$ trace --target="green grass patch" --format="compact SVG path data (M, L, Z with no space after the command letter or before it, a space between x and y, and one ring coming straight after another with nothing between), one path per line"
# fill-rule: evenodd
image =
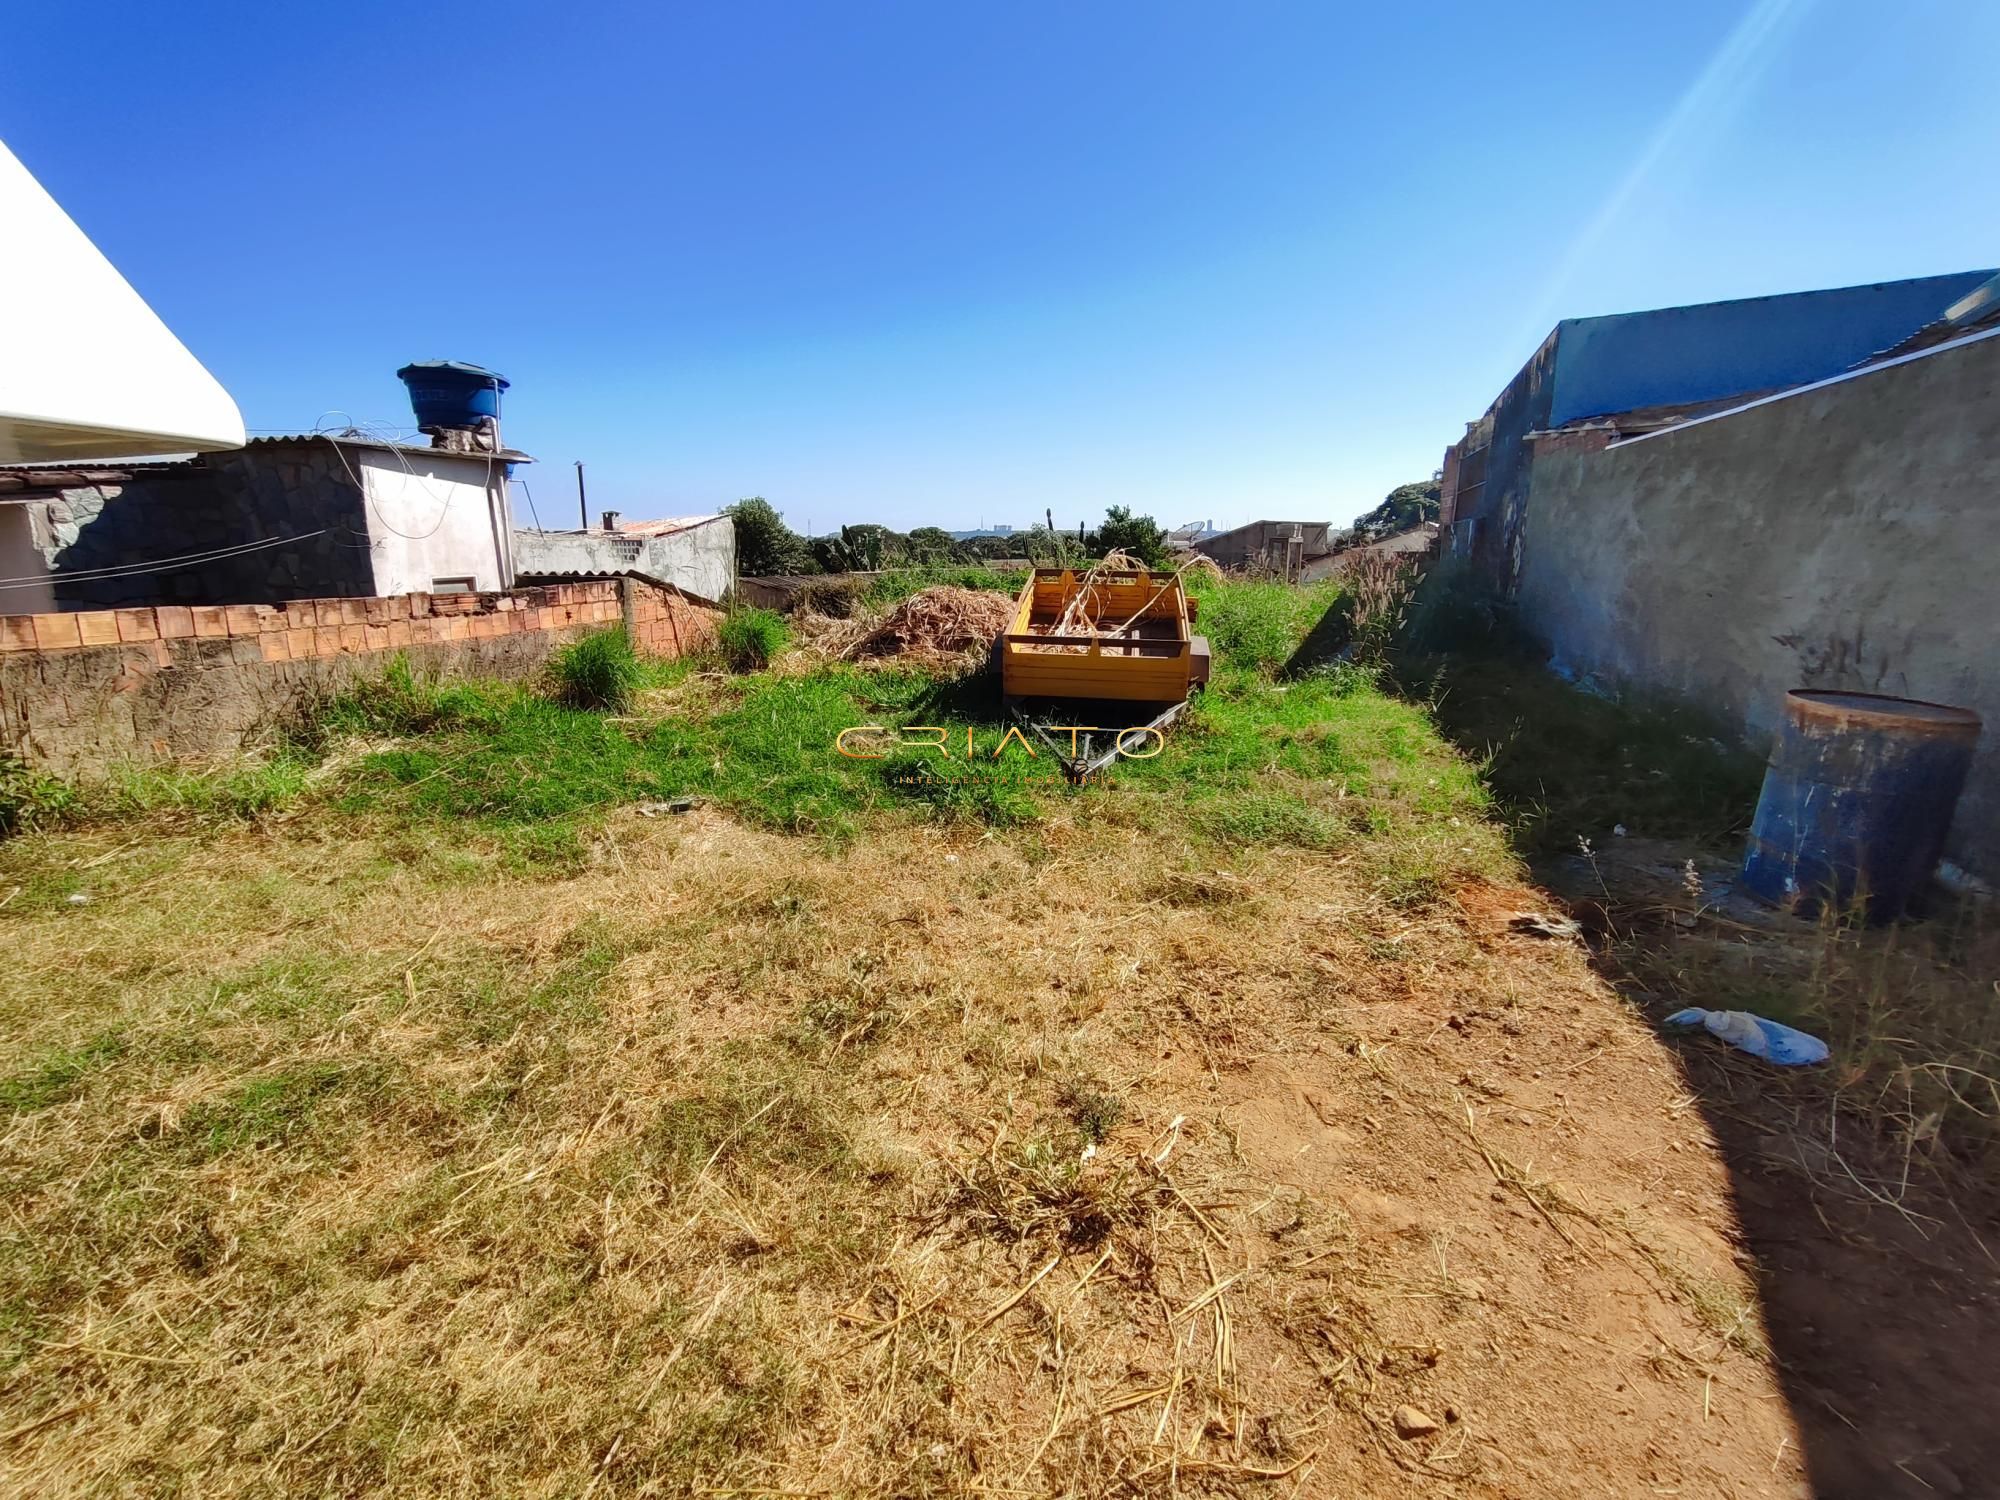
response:
M1478 816L1486 797L1471 767L1443 747L1420 708L1383 693L1372 669L1337 662L1281 679L1308 632L1340 596L1334 584L1299 589L1267 582L1196 578L1191 585L1216 656L1215 676L1152 760L1120 760L1104 793L1064 786L1048 748L1003 741L1008 725L991 672L943 680L917 670L832 664L801 673L696 676L697 665L635 662L618 631L584 638L556 660L544 690L516 683L421 677L400 657L382 675L303 715L284 751L266 762L218 771L157 771L126 778L118 809L253 813L312 797L383 828L447 824L482 843L474 875L492 858L526 873L566 875L591 860L602 815L617 805L698 795L768 828L845 840L880 815L1007 829L1029 825L1080 795L1115 817L1225 845L1330 849L1411 820ZM1016 577L989 569L904 569L873 582L885 598L938 583L1010 590ZM777 616L738 610L724 624L743 661L776 651ZM315 762L383 738L394 742L315 772ZM840 738L866 726L882 726L879 735Z
M387 1069L367 1062L339 1063L328 1062L311 1064L249 1080L223 1098L191 1110L178 1137L181 1149L198 1160L210 1160L233 1151L295 1145L311 1134L340 1095L376 1096L388 1083Z
M753 672L766 669L783 649L789 634L789 628L783 616L768 608L737 607L729 611L718 628L718 645L723 658L734 672Z
M107 1032L77 1047L53 1052L28 1069L0 1080L0 1112L25 1113L46 1108L75 1096L86 1076L118 1059L126 1051L122 1039Z
M627 712L642 680L642 669L623 625L591 633L559 649L549 661L549 674L557 700L572 707L616 713Z
M1525 853L1574 853L1581 838L1601 845L1620 826L1630 835L1724 845L1747 829L1763 778L1762 760L1734 743L1730 731L1706 714L1668 701L1622 700L1590 694L1553 676L1536 660L1510 652L1427 659L1402 662L1397 672L1413 695L1427 702L1438 726L1467 754L1482 762L1489 787Z
M1185 584L1198 605L1196 631L1209 639L1217 662L1267 674L1277 673L1290 659L1308 633L1341 594L1337 580L1298 588L1278 582L1228 579L1220 580L1204 574L1189 574Z
M78 810L79 799L75 788L63 780L28 765L14 755L0 755L0 836L30 828L58 825L67 820Z
M311 759L286 748L265 759L210 767L175 765L118 767L102 785L84 791L88 811L114 817L183 816L199 819L248 819L292 804L308 789Z

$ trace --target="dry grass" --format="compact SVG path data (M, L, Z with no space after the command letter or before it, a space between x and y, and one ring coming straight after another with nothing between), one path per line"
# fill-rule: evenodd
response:
M474 839L329 815L168 840L125 831L20 840L4 850L11 963L0 1021L8 1214L0 1254L0 1484L17 1493L394 1493L415 1495L1401 1493L1419 1477L1456 1491L1507 1475L1543 1494L1591 1494L1643 1471L1649 1442L1675 1445L1674 1471L1708 1492L1736 1463L1736 1436L1676 1430L1706 1378L1766 1455L1778 1430L1760 1365L1725 1347L1694 1373L1658 1352L1700 1342L1702 1315L1611 1236L1587 1243L1562 1201L1632 1208L1658 1187L1576 1130L1526 1077L1457 1097L1515 1053L1525 1076L1544 1028L1644 1042L1574 954L1484 940L1447 895L1407 889L1392 833L1312 854L1214 848L1062 812L1027 837L898 826L836 852L701 812L670 820L611 819L578 871L526 880ZM1662 1231L1694 1278L1732 1276L1718 1172L1687 1162ZM1669 1069L1632 1057L1588 1080L1629 1131L1669 1108ZM1631 1381L1639 1414L1578 1439L1550 1411L1587 1410L1600 1368ZM1438 1416L1435 1438L1398 1438L1390 1414L1413 1402Z
M1796 1025L1828 1040L1832 1066L1793 1079L1717 1060L1714 1083L1719 1103L1784 1130L1788 1165L1841 1195L1902 1206L1914 1186L1968 1188L1983 1202L2000 1186L2000 1007L1995 1006L1995 976L2000 974L2000 911L1977 897L1945 904L1927 920L1868 929L1835 918L1801 921L1728 896L1734 865L1691 846L1640 840L1571 861L1556 876L1601 927L1608 962L1663 1014L1684 1005L1747 1010Z

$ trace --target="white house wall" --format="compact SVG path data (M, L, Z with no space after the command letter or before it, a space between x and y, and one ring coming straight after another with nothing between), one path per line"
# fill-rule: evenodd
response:
M735 581L736 552L733 520L723 515L661 536L639 538L621 534L520 531L512 538L518 573L527 577L581 577L630 572L673 585L687 595L707 602L721 602L729 596Z
M502 463L481 458L405 451L397 453L354 452L367 497L368 524L377 595L431 591L447 579L470 579L477 590L510 588L514 574L510 549L511 521L507 511Z

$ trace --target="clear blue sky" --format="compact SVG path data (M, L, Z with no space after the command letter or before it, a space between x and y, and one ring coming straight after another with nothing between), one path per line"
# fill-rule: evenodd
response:
M1989 191L2000 91L1976 83L2000 51L2000 7L1983 0L1683 0L1675 6L1267 3L826 3L377 5L41 4L9 16L0 134L239 401L253 429L308 430L329 410L407 425L395 368L411 358L466 358L511 376L506 435L542 460L530 477L544 519L574 524L573 459L588 461L592 504L644 516L693 513L761 492L799 528L876 519L897 526L1094 519L1113 502L1178 521L1353 517L1399 481L1426 476L1558 317L1944 272L2000 262L2000 201Z

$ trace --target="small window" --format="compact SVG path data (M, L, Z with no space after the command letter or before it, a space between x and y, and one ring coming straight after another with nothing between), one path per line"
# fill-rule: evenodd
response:
M433 579L430 591L434 593L464 592L476 592L476 579L470 576L437 578Z

